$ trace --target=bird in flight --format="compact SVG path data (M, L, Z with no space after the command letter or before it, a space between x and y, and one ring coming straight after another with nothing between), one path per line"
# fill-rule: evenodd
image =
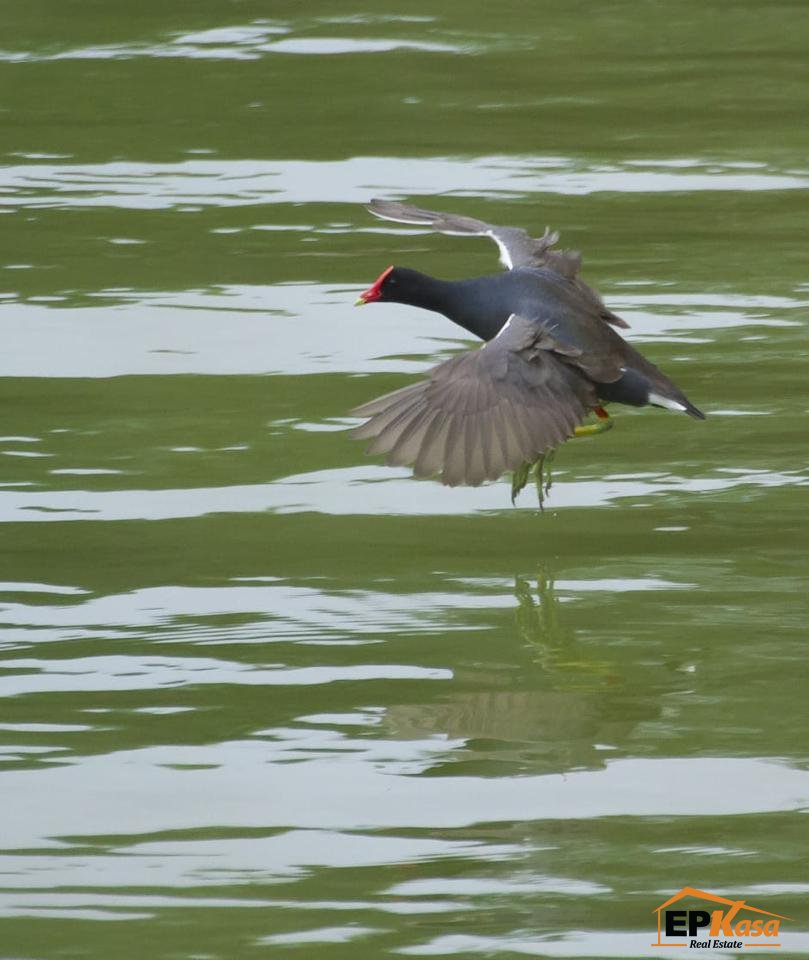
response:
M429 371L426 379L361 405L353 413L367 420L353 431L355 437L372 440L368 452L385 454L389 464L412 466L417 477L439 476L445 485L478 485L513 471L512 496L525 484L531 465L538 464L537 481L542 501L542 463L566 439L602 431L613 424L603 407L607 402L661 407L703 420L704 415L667 376L622 338L617 330L628 327L579 276L581 258L577 252L555 249L559 234L547 230L537 239L521 229L494 225L469 217L430 211L393 201L373 199L367 209L377 217L411 225L424 225L444 234L488 237L496 243L506 272L456 281L441 280L406 267L390 266L360 295L357 305L388 301L436 311L486 342L480 348L460 353ZM591 412L597 414L597 423L581 426Z

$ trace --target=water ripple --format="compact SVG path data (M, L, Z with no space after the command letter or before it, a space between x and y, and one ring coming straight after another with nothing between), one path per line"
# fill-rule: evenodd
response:
M90 828L98 836L145 834L161 831L243 827L349 830L426 828L445 829L495 822L578 821L607 817L707 817L809 810L809 773L778 762L749 758L702 757L612 760L599 770L575 770L560 774L502 776L495 778L464 776L427 777L403 775L350 756L335 756L294 763L270 762L273 746L263 743L213 745L201 748L149 748L81 758L81 762L6 771L3 827L17 849L37 847L43 837L85 836ZM329 785L329 804L313 804L308 800L322 792L324 783ZM91 795L94 814L91 825L86 817ZM178 752L189 765L177 767Z
M164 586L99 597L91 597L81 603L49 604L0 602L0 615L6 642L13 630L16 643L60 642L75 637L77 628L86 634L95 630L123 636L148 635L158 642L205 644L285 641L312 642L367 643L395 627L397 633L407 635L462 629L451 622L450 615L457 611L512 606L514 584L504 584L499 594L463 590L441 591L400 594L367 590L331 591L281 582L270 585L260 584L198 587Z
M352 305L362 286L333 286L317 283L287 283L272 285L227 285L208 290L165 292L102 290L93 298L98 304L80 310L6 299L0 306L0 330L14 348L0 355L0 377L112 377L130 374L167 375L195 373L222 375L260 373L291 375L336 372L363 373L420 373L469 342L460 339L459 328L445 318L425 311L404 311L394 303L363 312ZM799 328L808 300L783 296L763 312L760 297L691 293L660 299L650 294L621 292L609 301L633 325L628 337L634 343L665 341L685 345L712 339L733 328L766 331L772 328ZM6 438L7 442L39 443L41 438Z
M460 158L355 157L333 161L192 159L176 163L112 162L100 164L69 164L43 163L7 166L0 171L0 207L110 207L124 209L174 209L190 204L227 207L276 203L329 203L362 204L376 194L481 197L525 196L530 193L583 194L605 191L641 193L712 191L750 191L807 189L809 173L786 173L773 167L740 170L737 165L694 160L683 166L663 168L625 163L591 165L571 158L492 155Z
M401 947L398 952L408 956L428 956L477 955L494 956L502 954L556 958L572 957L577 958L617 958L650 957L650 932L639 933L631 930L604 930L579 931L557 938L533 935L529 939L517 933L500 937L459 934L440 935L423 944ZM780 941L786 953L795 956L809 954L809 935L781 932ZM666 950L665 955L673 960L685 960L694 956L694 950L673 948Z
M49 661L30 658L6 659L2 668L10 673L0 677L0 696L15 696L34 693L65 691L87 691L155 690L189 685L214 684L306 686L345 681L402 680L446 680L452 678L452 671L407 665L389 664L322 665L296 668L279 665L266 669L208 658L112 655Z
M29 891L65 887L97 887L100 882L113 889L118 879L121 886L178 889L216 887L248 881L266 883L306 877L316 865L334 869L452 860L474 860L476 864L518 857L520 846L426 837L400 837L313 829L284 831L271 836L247 838L205 839L188 838L118 844L92 855L81 855L67 845L39 854L0 854L0 875L25 871L25 886ZM196 904L199 900L173 895L158 898L118 896L118 905L146 906ZM330 903L328 909L356 909L358 904ZM93 904L115 905L102 895ZM238 900L239 905L250 906L251 900ZM273 902L262 900L255 905L268 906ZM34 899L29 893L27 903L31 904ZM376 906L385 910L385 902Z
M448 488L431 481L415 481L408 469L365 464L354 467L318 471L286 477L269 483L175 489L107 491L0 489L0 522L117 521L139 519L158 520L214 514L275 512L284 514L310 512L339 516L447 516L510 509L507 484L498 481L476 488ZM558 473L549 505L553 510L574 507L606 506L623 499L638 500L672 495L716 493L737 490L808 486L809 478L805 470L771 471L763 470L716 471L722 475L686 477L665 474L618 478L608 476L590 480L569 480ZM525 493L523 503L534 506Z
M481 49L482 40L470 38L463 43L449 42L445 39L426 40L403 37L312 36L309 32L304 36L289 36L297 28L290 22L258 20L248 24L213 28L196 32L178 33L156 42L126 42L75 47L54 52L0 50L0 61L15 63L74 60L114 60L178 58L196 60L255 60L273 54L320 55L374 54L401 51L454 54L475 52ZM422 25L433 18L387 16L360 18L363 23L369 24L375 21L385 24L414 22ZM357 19L329 17L314 19L310 25L356 25ZM433 28L429 31L440 38L442 34Z

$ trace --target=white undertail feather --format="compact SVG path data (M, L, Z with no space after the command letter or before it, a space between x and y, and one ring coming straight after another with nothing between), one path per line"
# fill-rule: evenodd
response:
M650 392L648 396L648 401L650 404L665 408L674 411L681 412L685 412L687 408L682 403L656 393Z

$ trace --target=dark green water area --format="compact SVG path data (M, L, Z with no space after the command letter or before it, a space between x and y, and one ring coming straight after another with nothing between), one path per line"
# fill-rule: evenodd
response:
M779 957L809 955L807 560L809 8L804 2L392 2L31 0L3 4L0 67L0 960L230 960L234 958L525 957L622 958L695 955L693 950L654 950L655 908L687 884L786 916ZM584 256L584 276L631 325L630 339L709 414L704 424L660 410L615 409L615 430L562 447L543 515L530 489L511 507L508 481L452 491L371 458L347 434L351 407L403 385L468 343L445 318L393 304L353 310L356 295L392 262L453 279L496 270L492 245L373 220L361 204L376 194L538 231L549 225Z

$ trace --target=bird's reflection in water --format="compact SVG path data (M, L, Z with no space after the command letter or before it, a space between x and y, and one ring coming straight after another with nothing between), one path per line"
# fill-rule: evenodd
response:
M591 689L595 686L620 684L621 680L610 661L592 656L592 650L583 650L577 642L575 630L566 620L562 610L562 602L556 592L554 581L541 567L537 573L535 591L528 580L518 576L515 579L514 593L517 601L516 620L518 632L534 662L556 678L558 684L566 688Z
M655 699L636 688L591 642L580 643L551 577L543 570L538 571L535 587L523 577L515 578L514 592L517 604L510 632L512 642L505 652L501 644L489 649L490 660L455 672L456 690L431 703L392 706L387 713L387 727L399 738L443 735L452 740L464 740L463 747L446 755L428 770L428 775L501 775L512 773L562 773L576 768L601 768L609 758L621 755L623 746L638 723L660 715ZM515 655L517 662L503 666L504 654Z

